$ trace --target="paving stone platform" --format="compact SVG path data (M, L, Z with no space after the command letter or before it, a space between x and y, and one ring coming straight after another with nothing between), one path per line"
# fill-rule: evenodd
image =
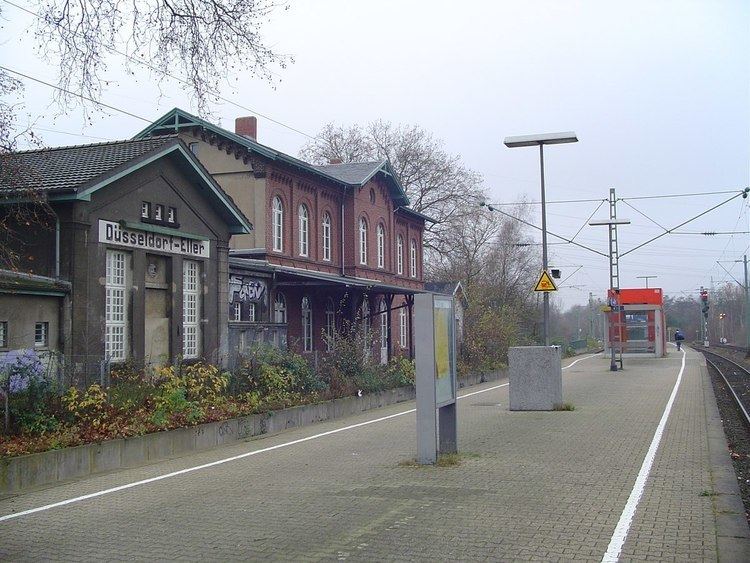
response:
M465 454L458 467L414 467L405 463L416 455L415 416L413 412L271 450L267 448L407 411L414 405L406 403L189 456L26 493L0 501L0 517L257 450L266 450L248 457L0 522L0 558L19 560L348 560L374 561L415 560L602 560L677 378L681 357L673 349L666 359L627 359L624 372L610 372L608 358L587 358L563 372L563 398L575 411L509 412L507 387L494 382L461 391L472 394L459 401L459 449ZM750 561L750 540L704 362L689 350L684 376L641 499L620 555L620 560Z

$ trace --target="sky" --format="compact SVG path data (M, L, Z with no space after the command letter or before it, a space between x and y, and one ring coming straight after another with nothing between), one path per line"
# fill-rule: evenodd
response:
M607 228L585 226L589 219L608 219L608 205L597 207L613 187L619 199L617 215L632 222L619 228L620 287L644 287L646 274L650 287L663 287L667 294L697 296L698 287L742 281L742 255L750 251L750 199L737 198L676 231L680 233L736 232L732 235L670 234L629 254L628 250L732 197L750 184L750 3L745 1L635 1L618 3L591 1L412 1L290 0L288 9L275 11L262 32L269 45L296 58L294 64L275 70L276 82L272 85L244 74L228 74L221 94L245 108L225 102L211 106L212 120L231 130L235 117L254 114L267 117L259 117L258 141L293 155L327 123L366 123L376 119L419 125L444 141L446 149L482 175L491 203L540 200L539 155L535 147L510 149L501 143L506 136L575 130L579 143L547 147L545 161L548 230L607 254ZM60 111L53 102L51 88L26 79L21 122L32 122L48 146L88 143L130 137L146 125L143 120L109 111L85 119L79 110ZM196 113L195 101L173 81L161 82L144 70L126 73L117 54L108 59L107 86L100 100L151 121L175 107ZM550 266L560 268L564 282L552 299L563 308L587 302L589 293L603 298L609 285L608 258L570 244L550 244ZM0 64L55 84L58 68L39 59L34 50L33 18L0 0L4 21L0 22ZM534 224L541 225L539 205L532 214ZM599 200L564 204L555 201ZM12 1L33 8L27 0Z

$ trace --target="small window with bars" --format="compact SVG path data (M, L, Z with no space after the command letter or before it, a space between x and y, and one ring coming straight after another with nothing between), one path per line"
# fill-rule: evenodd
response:
M8 321L0 321L0 348L8 348Z
M128 324L127 310L128 300L128 294L126 290L126 286L129 273L129 255L123 251L108 250L106 257L105 300L105 358L110 361L124 361L127 357L128 340L127 342Z
M200 263L186 259L183 263L183 358L198 358L202 352L200 322L201 300Z
M49 345L49 323L45 321L46 322L35 322L35 348L47 348Z

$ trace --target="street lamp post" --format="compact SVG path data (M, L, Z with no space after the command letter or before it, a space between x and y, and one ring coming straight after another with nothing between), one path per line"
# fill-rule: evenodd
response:
M619 266L616 262L616 257L617 251L615 247L616 241L616 233L613 237L612 231L616 229L617 225L623 225L630 224L630 221L625 219L619 219L613 218L606 220L589 221L589 226L607 226L610 232L609 241L610 273L610 287L613 291L619 289ZM614 339L610 337L610 348L611 358L610 371L618 371L616 361L615 348L613 344ZM612 333L614 312L610 312L610 336Z
M564 132L506 137L503 142L507 147L512 148L532 146L539 146L541 186L542 260L543 271L547 272L548 262L546 218L546 203L544 165L544 145L572 143L579 142L575 132ZM549 292L545 291L543 297L543 337L545 346L549 346Z

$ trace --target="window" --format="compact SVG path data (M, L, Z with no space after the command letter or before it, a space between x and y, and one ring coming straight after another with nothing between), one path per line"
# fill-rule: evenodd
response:
M329 213L325 212L322 223L322 235L323 261L331 261L331 217Z
M141 217L144 218L149 219L151 214L151 206L150 202L142 202Z
M0 321L0 348L8 348L8 321Z
M105 358L111 361L124 361L127 357L128 343L127 339L128 331L128 293L126 289L128 279L130 274L129 269L129 255L122 251L108 250L106 256L105 299Z
M379 268L384 268L385 237L384 228L382 224L379 224L377 230L377 262Z
M360 310L362 323L362 329L364 344L364 349L369 356L371 345L370 337L371 323L369 301L366 295L363 299L362 305Z
M274 303L274 323L284 324L287 322L286 315L286 301L283 293L277 292Z
M359 223L360 255L360 263L367 265L367 223L363 216Z
M176 208L172 207L168 207L168 212L167 219L168 223L172 224L176 223Z
M256 303L249 303L248 308L248 321L251 322L256 322Z
M388 319L387 306L385 299L381 299L379 308L380 314L380 336L381 358L381 362L387 362L388 336Z
M198 155L199 147L199 143L197 142L190 142L188 146L189 146L189 150L195 155Z
M35 348L47 348L49 344L49 322L35 322Z
M158 221L159 221L163 220L164 216L164 206L158 203L155 207L155 212L154 219Z
M312 317L312 312L309 298L305 295L302 299L302 303L301 310L302 314L303 336L303 347L305 352L311 352L313 349L313 338L312 334L313 330Z
M299 256L308 256L309 252L308 236L309 232L309 217L308 208L303 204L301 204L298 209L299 225Z
M325 317L325 332L327 337L326 340L326 347L329 352L332 347L332 341L335 331L335 306L332 298L328 298L326 302Z
M413 238L411 242L410 255L410 276L416 278L417 276L417 264L416 247L416 243Z
M403 237L399 234L397 245L397 273L401 276L403 273L403 256L404 250Z
M402 306L403 307L399 310L400 346L402 348L407 348L407 313L406 308Z
M370 203L373 204L375 204L376 200L376 196L375 191L373 188L371 188L369 194Z
M283 205L281 199L277 196L273 198L272 213L272 226L273 250L279 252L283 251Z
M200 321L202 288L200 270L200 263L192 260L183 260L183 358L198 358L202 352L201 345L201 330Z
M235 321L241 321L241 302L236 302L235 304L234 302L233 319Z

